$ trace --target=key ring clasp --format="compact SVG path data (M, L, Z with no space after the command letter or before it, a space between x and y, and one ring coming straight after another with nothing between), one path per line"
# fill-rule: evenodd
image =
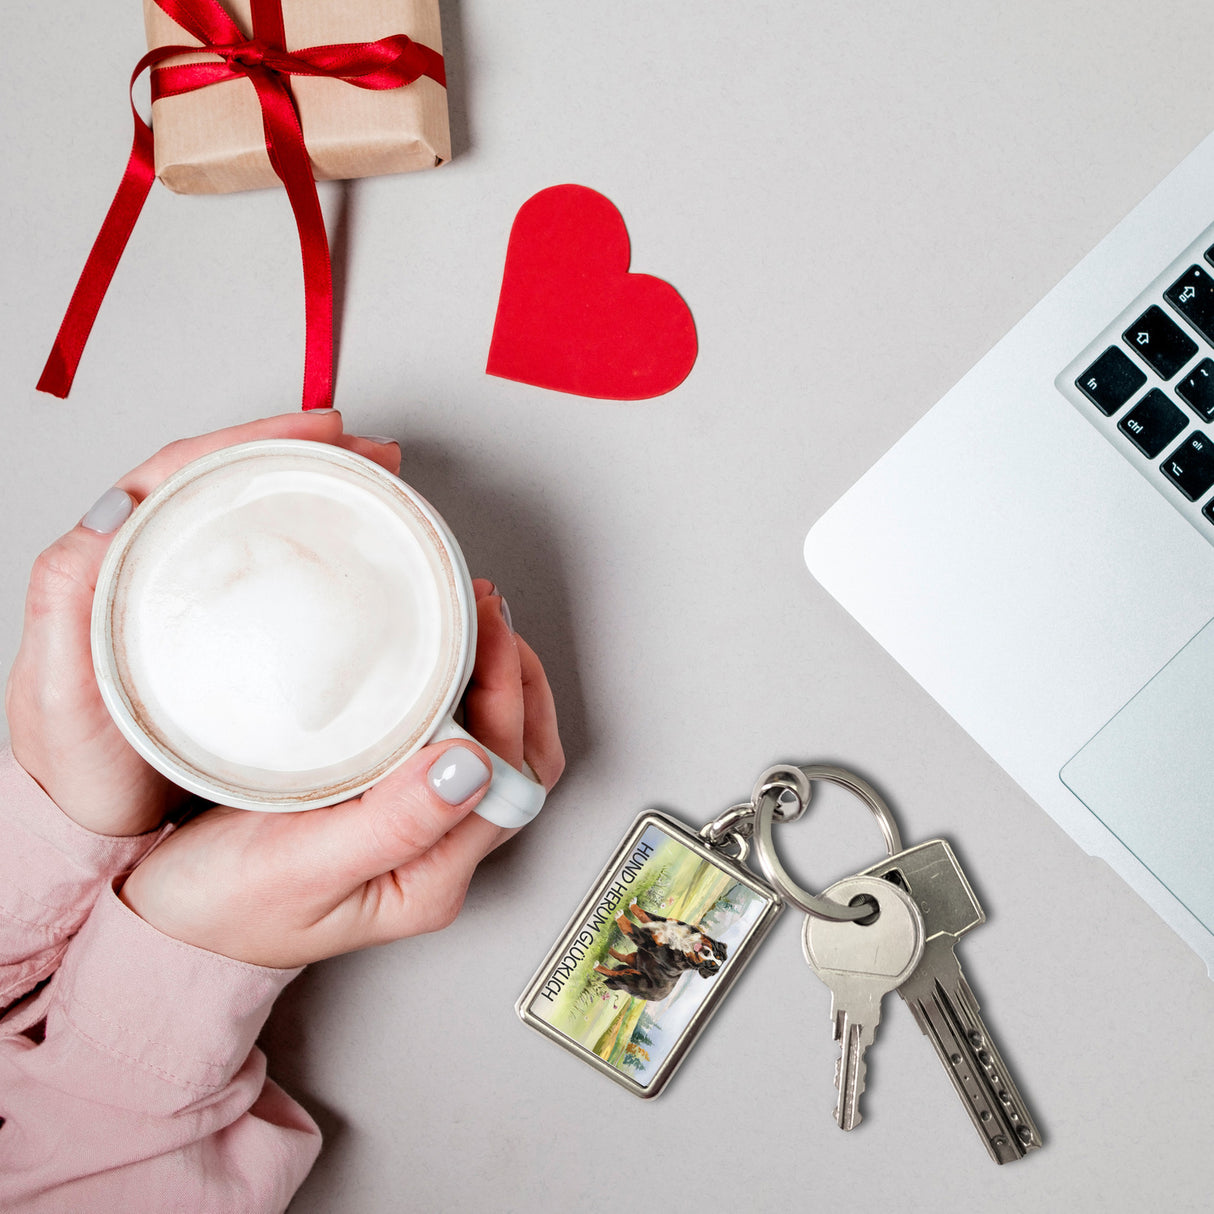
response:
M866 917L872 912L869 905L846 906L807 891L794 881L783 865L774 847L772 827L774 821L780 820L777 814L779 795L773 782L755 798L753 833L755 849L764 874L785 899L807 914L820 918L849 921ZM853 773L830 764L810 764L797 769L807 781L824 780L845 788L864 802L876 817L891 856L903 850L898 827L885 801L869 783Z
M713 848L724 849L731 842L736 849L735 858L743 864L749 855L753 825L754 807L750 802L733 805L700 830L700 836Z

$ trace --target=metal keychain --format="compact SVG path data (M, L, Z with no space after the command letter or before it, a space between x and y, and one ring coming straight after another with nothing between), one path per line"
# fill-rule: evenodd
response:
M831 764L769 767L755 784L750 800L730 807L697 833L664 813L641 814L515 1006L521 1019L642 1098L658 1095L787 903L805 912L805 955L832 991L832 1015L843 1052L836 1069L836 1118L845 1129L859 1123L858 1098L864 1087L863 1052L879 1017L881 995L896 986L935 1048L993 1159L1006 1163L1041 1145L1041 1136L986 1028L954 954L957 938L986 918L950 847L941 839L904 850L898 828L884 799L861 777ZM811 802L814 780L833 782L856 795L877 818L889 858L817 895L801 887L786 871L774 846L774 825L799 819ZM901 939L873 937L863 949L846 942L849 924L882 919L882 890L887 883L902 920ZM753 845L763 877L744 867ZM829 920L842 931L816 931Z
M785 899L775 886L744 865L754 840L765 869L774 853L770 843L773 823L795 821L809 808L813 779L832 779L852 787L869 787L857 777L834 767L779 765L762 772L748 801L730 807L697 832L667 814L651 811L638 817L515 1006L522 1020L640 1097L651 1098L660 1092L782 911ZM871 912L805 895L789 900L803 909L811 901L818 913L848 921ZM896 828L885 810L886 837L897 839Z

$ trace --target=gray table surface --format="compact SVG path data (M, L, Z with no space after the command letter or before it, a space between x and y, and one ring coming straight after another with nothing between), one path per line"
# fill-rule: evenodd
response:
M339 402L353 431L400 437L406 477L439 506L463 540L471 565L505 590L518 628L544 657L558 700L570 768L540 819L477 874L463 915L450 930L312 967L279 999L264 1036L272 1073L311 1110L326 1132L325 1148L293 1211L584 1211L636 1198L674 1208L986 1210L1208 1210L1214 989L1201 963L1119 879L1083 853L810 578L799 555L806 528L1214 125L1209 3L1049 0L798 5L761 0L619 0L609 5L443 0L455 159L439 171L322 187L339 274ZM665 1095L644 1105L517 1023L512 1003L636 812L657 805L698 824L747 794L758 771L781 758L852 765L888 794L908 841L944 834L958 845L990 918L962 947L968 974L1048 1141L1043 1151L996 1171L904 1005L889 999L870 1066L865 1123L849 1136L834 1127L829 997L801 961L798 915L786 914ZM125 81L143 46L138 3L26 5L7 13L2 50L4 262L0 348L5 390L0 661L15 654L28 564L117 477L169 439L296 406L302 353L302 297L294 226L281 192L184 199L156 186L108 297L69 401L38 395L32 386L130 147ZM564 181L595 187L622 208L632 238L633 268L674 282L696 317L700 359L682 387L652 402L604 403L531 388L484 375L507 235L516 209L537 190ZM877 833L840 792L783 837L790 865L817 887L879 858Z

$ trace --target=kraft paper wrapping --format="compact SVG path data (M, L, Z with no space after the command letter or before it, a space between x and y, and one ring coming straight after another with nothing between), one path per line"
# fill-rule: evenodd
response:
M316 180L333 180L411 171L445 163L451 156L446 89L426 76L396 90L364 90L340 80L295 76L289 78ZM223 193L281 185L267 155L260 107L252 83L242 78L155 101L152 107L156 174L166 186L178 193ZM401 33L442 53L438 0L281 0L287 49L339 43L359 43ZM167 45L199 44L150 0L143 0L149 49ZM250 0L221 0L247 37L251 32ZM214 61L219 57L204 53L167 60L167 64Z

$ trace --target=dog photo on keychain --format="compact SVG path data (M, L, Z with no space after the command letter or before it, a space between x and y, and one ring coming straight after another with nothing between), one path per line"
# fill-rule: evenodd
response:
M523 1019L647 1096L656 1094L779 909L774 898L755 878L712 852L670 820L647 814L620 850L519 1003Z

